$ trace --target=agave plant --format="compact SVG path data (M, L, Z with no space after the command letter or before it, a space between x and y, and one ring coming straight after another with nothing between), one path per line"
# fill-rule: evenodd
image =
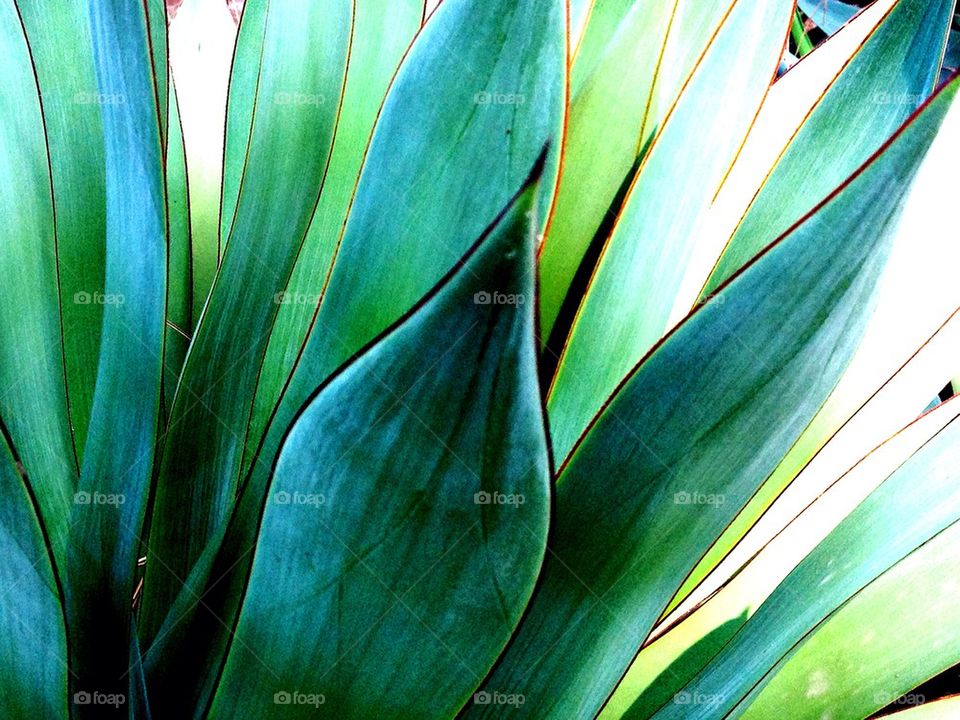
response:
M951 670L960 660L956 570L960 553L960 405L952 398L960 348L960 288L946 271L960 260L952 198L960 141L954 0L878 0L864 8L826 0L392 0L182 0L1 0L0 273L7 294L0 306L0 663L0 718L270 718L862 718L897 711L907 720L960 717Z

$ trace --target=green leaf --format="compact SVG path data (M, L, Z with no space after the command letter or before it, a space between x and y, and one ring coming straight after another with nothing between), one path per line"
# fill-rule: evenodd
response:
M39 511L46 524L58 563L64 559L70 502L79 473L71 430L62 339L61 299L58 274L58 250L44 121L27 42L14 0L0 1L0 65L4 73L4 89L0 97L0 221L6 233L0 248L0 279L11 295L0 306L0 413L5 419L12 444L18 448L27 474L37 480L35 490Z
M89 8L99 95L125 99L102 107L107 185L107 253L101 350L89 434L70 520L71 532L65 587L71 659L71 692L126 693L130 645L131 602L141 531L150 485L160 411L166 290L166 213L158 82L148 62L151 43L144 5L118 0L102 0ZM94 718L102 709L98 705L77 704L74 715Z
M103 129L100 115L102 105L119 102L125 99L103 96L98 92L90 40L90 26L86 11L87 3L80 0L67 0L63 2L20 2L18 6L29 39L42 102L53 185L64 354L66 365L70 417L78 456L82 457L92 406L102 325L103 305L95 300L104 294L106 212Z
M952 120L947 118L919 173L896 232L891 257L878 294L876 308L861 344L836 389L770 477L705 556L678 593L675 604L685 597L728 555L754 523L840 428L846 426L906 364L917 365L914 354L931 355L928 341L941 334L940 327L956 323L951 318L960 306L960 286L949 283L929 283L930 267L960 263L960 246L942 242L955 228L955 219L947 209L953 196L953 189L942 180L954 171L954 159L960 151L960 112ZM847 449L861 455L918 415L943 384L960 350L954 342L923 362L928 367L917 372L908 387L898 390L900 401L886 405L869 436L852 445L848 442ZM872 6L818 50L803 66L772 88L771 97L780 90L800 95L798 86L792 83L815 64L823 53L876 13L885 11L882 4ZM697 589L701 596L710 592L709 586ZM722 581L724 575L715 573L714 583Z
M708 297L727 278L772 240L785 231L846 177L871 156L883 142L928 96L934 88L955 0L900 0L827 91L820 102L809 115L766 178L720 257L701 294L701 299Z
M264 438L250 437L246 446L259 448L250 481L262 495L282 437L292 418L318 385L361 347L403 314L451 268L523 181L547 141L561 134L565 69L563 7L558 0L467 0L440 4L402 64L381 112L329 276L298 361L273 412ZM552 188L558 159L555 148L548 157L543 188ZM538 196L538 211L544 212L550 201L550 191Z
M867 454L848 470L832 473L830 485L821 488L815 500L798 508L786 494L763 518L777 525L776 535L752 551L751 560L709 597L692 607L682 606L659 624L648 643L640 652L601 715L602 720L615 720L629 711L630 720L650 717L712 659L712 654L699 653L693 659L687 649L704 646L701 640L723 626L729 634L741 627L795 566L811 551L884 480L960 414L960 403L946 403L899 430ZM828 455L832 446L848 444L849 439L842 434L835 438L821 456ZM788 494L808 481L802 474L791 486ZM685 660L683 674L671 670L681 657Z
M955 573L960 557L960 524L955 523L903 559L852 598L812 632L772 674L742 717L758 719L770 717L779 709L791 708L791 715L799 720L818 720L828 711L839 717L866 717L903 697L904 702L923 700L910 695L913 688L954 665L960 651L960 609L955 601L956 586Z
M740 717L767 684L771 671L791 655L804 663L806 654L795 653L798 644L819 626L843 646L850 642L847 610L859 619L860 630L856 639L861 642L865 621L864 604L877 620L876 596L883 595L888 610L897 609L896 624L911 623L911 631L917 627L900 603L912 598L909 608L921 602L915 590L926 587L927 603L943 599L931 591L923 569L930 557L916 549L929 543L938 555L955 560L957 531L950 530L938 541L937 536L960 520L960 494L956 491L960 424L954 421L881 485L794 570L715 659L683 689L686 697L712 697L710 705L699 710L702 718ZM867 668L875 677L863 687L868 697L859 696L856 687L844 686L836 690L865 711L842 712L840 717L862 717L883 706L911 687L910 663L900 664L895 657L916 653L917 647L908 642L894 652L888 639L879 641L885 648L871 655L878 667ZM686 709L674 703L666 706L654 716L658 720L687 717ZM836 631L823 621L842 606ZM947 632L944 642L956 649L960 633ZM906 684L901 691L889 684L898 673ZM954 662L955 651L946 650L950 659L938 659L946 668ZM892 694L886 702L875 697L878 688ZM825 672L831 670L829 657L820 652L819 662L827 664ZM887 656L893 661L888 671L878 661ZM815 684L812 697L829 689ZM927 632L939 632L941 628L928 622ZM923 652L914 655L920 673ZM949 616L944 618L947 627L957 622ZM929 635L917 638L923 646ZM926 616L922 602L918 616ZM818 681L803 672L804 680ZM953 546L953 552L945 550L945 543ZM892 620L883 621L888 629Z
M341 370L307 404L288 432L273 476L245 599L210 717L231 717L252 712L261 717L310 716L314 707L276 707L278 694L302 692L324 696L323 712L345 717L450 717L463 704L505 646L533 590L546 543L550 496L550 471L535 359L534 306L535 184L527 185L457 268L415 311ZM334 631L307 637L299 631L306 621Z
M422 0L375 0L357 4L343 104L340 109L333 149L319 202L292 274L283 293L258 382L256 401L248 435L255 442L260 438L285 384L297 360L304 340L314 319L314 313L326 283L353 197L372 131L381 109L387 90L412 39L420 28ZM254 446L247 449L244 467L248 466Z
M790 18L790 0L768 0L761 3L738 0L731 9L642 162L619 217L606 243L561 355L548 397L554 453L558 462L565 458L581 432L630 369L667 330L666 322L696 236L697 220L708 206L745 135L756 108L760 106L778 64Z
M545 717L577 717L596 712L626 670L659 615L702 551L721 531L777 463L831 391L856 346L869 314L878 274L884 265L893 222L914 174L959 85L954 82L874 162L864 168L808 218L735 277L718 298L697 310L634 369L579 443L557 482L556 519L538 589L517 634L484 687L488 690L520 694ZM472 706L467 716L485 715L484 708Z
M54 568L54 555L39 513L34 489L30 486L10 445L6 426L0 420L0 536L2 540L0 551L0 634L0 665L4 678L4 690L0 695L0 714L4 719L41 716L45 718L68 718L67 691L66 638L60 591Z
M547 237L542 250L541 330L545 339L549 336L566 297L596 233L605 231L617 214L622 186L632 178L636 162L673 106L681 88L708 47L717 28L731 7L730 0L713 0L674 3L657 0L598 0L592 8L585 34L571 70L570 107L563 144L563 166Z
M209 627L205 611L192 619L198 595L223 618L232 619L238 601L229 582L217 582L226 571L242 579L250 565L249 551L255 542L261 502L283 434L303 404L333 371L415 304L456 262L512 197L550 137L559 135L562 124L565 67L563 11L561 2L499 0L495 2L462 1L442 4L426 25L402 65L380 114L320 308L293 379L271 422L271 434L262 443L259 461L254 464L226 546L215 537L189 579L185 567L177 572L188 582L173 608L168 594L151 609L169 626L185 613L183 633L161 641L171 650L147 650L148 675L155 669L161 683L169 681L169 667L184 664L179 648L188 648L200 633L222 633L222 627ZM556 175L556 151L547 163L547 178ZM178 659L170 661L158 659L165 652ZM182 507L170 502L170 514ZM475 69L465 80L464 67ZM171 582L169 591L181 589Z
M249 149L240 185L236 216L217 277L187 357L173 405L157 481L150 542L156 554L152 563L148 558L141 629L150 640L199 554L226 518L233 503L246 430L258 372L278 307L274 298L284 288L318 198L330 150L345 71L352 3L347 0L309 5L295 0L270 0L261 35L241 34L239 41L264 48L253 88L246 88L244 70L235 77L231 102L249 92L254 103ZM265 212L265 208L281 208L283 212Z
M183 142L183 133L179 109L178 94L171 80L167 141L165 150L167 206L169 230L167 278L166 331L165 336L163 393L165 409L168 415L187 351L193 326L192 315L193 304L192 249L191 225L186 160Z

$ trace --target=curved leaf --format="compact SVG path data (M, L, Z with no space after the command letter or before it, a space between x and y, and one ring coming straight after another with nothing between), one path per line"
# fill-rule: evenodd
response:
M549 336L571 285L595 235L614 219L619 205L615 202L622 185L631 178L634 166L674 102L682 86L709 46L716 29L731 8L730 0L681 0L672 3L659 0L597 0L591 12L582 42L571 70L570 106L563 142L563 168L542 254L541 324L544 337Z
M249 151L240 185L237 211L222 263L189 352L173 404L158 475L150 542L156 560L147 563L142 624L145 639L151 638L199 554L227 516L233 503L244 440L258 371L277 309L274 297L283 290L315 207L327 164L344 77L352 3L348 0L318 4L289 0L269 0L263 37L240 34L239 44L263 42L263 60L256 81ZM243 72L239 71L233 82L246 82ZM263 211L281 205L284 212Z
M946 241L954 231L956 221L949 209L954 190L942 180L954 170L954 159L960 152L960 108L955 108L945 121L919 172L895 233L891 255L877 297L877 304L859 348L833 393L756 495L725 531L678 592L675 602L679 602L734 548L747 531L831 437L871 400L884 383L907 363L913 364L913 354L922 346L924 355L931 355L925 343L939 332L960 305L960 286L954 283L930 283L929 267L960 265L960 245ZM888 404L881 421L873 423L871 439L848 446L850 461L919 414L951 371L947 366L958 355L950 346L937 351L937 358L926 361L928 366L915 374L908 387L898 391L898 401ZM873 6L816 52L820 53L883 6Z
M44 121L24 29L14 0L0 1L0 65L4 73L4 90L0 96L0 222L7 231L0 248L0 279L12 294L0 307L0 412L5 419L12 444L21 449L20 456L27 474L34 479L39 511L48 528L58 563L64 560L70 501L79 474L71 428L63 351L56 227Z
M648 644L640 652L601 716L605 720L626 716L634 720L648 718L709 662L720 648L711 648L691 659L687 650L702 645L701 640L724 627L726 639L740 628L792 569L884 480L960 414L960 403L946 403L896 432L836 480L797 515L789 502L785 511L790 514L776 535L758 550L749 563L699 606L679 609L659 625ZM678 658L687 659L682 675L673 670ZM775 514L780 509L775 505L771 512Z
M682 690L686 698L711 697L711 702L698 709L702 718L740 717L767 684L771 670L793 653L796 646L841 606L864 592L868 598L877 586L884 592L884 573L899 563L960 519L960 498L957 481L960 424L953 422L880 486L829 535L784 581L717 657ZM670 703L653 716L658 720L686 717L687 709L676 703ZM888 703L871 698L866 701L875 703L865 714ZM904 563L908 568L914 564L910 558ZM901 611L898 622L905 621Z
M777 68L789 20L790 0L736 1L720 29L644 159L601 256L562 353L547 397L556 460L565 459L578 436L631 368L666 331L666 322L694 239L697 220L706 209L741 142Z
M741 716L758 720L788 707L796 720L818 720L828 711L840 717L865 717L893 703L923 700L911 697L912 688L954 665L960 651L960 609L955 601L955 571L960 559L960 524L954 523L872 582L813 631L774 672L770 680Z
M90 41L90 24L83 0L67 0L63 2L21 2L17 3L30 44L43 108L53 188L56 224L58 271L70 417L78 456L82 457L92 406L104 305L96 300L104 296L106 201L103 130L100 106L125 102L129 99L102 95L98 90Z
M0 420L0 537L2 541L0 560L0 666L4 679L3 691L0 695L0 714L7 719L40 715L53 719L67 718L67 659L66 638L60 591L54 569L54 557L36 505L35 496L19 467L8 440L7 429Z
M169 53L171 72L176 84L189 177L192 290L191 320L196 324L210 290L220 258L220 204L224 157L224 143L227 94L237 26L226 3L200 0L184 0L169 23ZM261 1L249 5L263 7L267 4ZM190 335L194 328L182 328ZM252 8L249 13L253 15L258 11Z
M130 646L131 602L142 524L150 486L159 417L163 366L166 289L166 202L158 82L149 63L152 43L144 5L123 0L103 0L89 7L98 91L104 97L123 97L126 101L102 106L107 184L107 248L102 341L89 433L70 519L71 531L65 588L71 660L71 692L126 693ZM102 707L78 704L73 711L76 717L96 717Z
M163 393L165 412L164 418L168 416L189 344L193 324L192 317L194 280L192 274L192 239L188 180L182 128L177 91L171 81L167 140L165 150L167 205L169 230L168 251Z
M449 717L463 703L502 650L532 592L545 547L549 512L550 471L535 363L533 254L536 234L535 184L512 203L471 256L421 307L333 377L305 407L286 436L265 505L250 579L211 717L232 717L252 712L259 717L311 716L315 707L276 707L296 692L323 697L323 712L343 717ZM305 623L334 630L308 636L300 632Z
M783 232L869 157L934 90L955 0L899 0L888 16L827 90L821 101L805 120L766 178L716 264L701 294L701 299L708 297L721 283L772 240Z
M693 313L631 373L579 443L557 482L556 520L537 592L515 638L484 686L487 690L524 694L527 707L539 717L571 717L596 712L626 670L662 610L702 551L721 531L777 463L831 391L856 346L868 316L877 278L886 258L893 222L914 175L960 83L954 83L901 132L890 145L815 212L733 279L718 298ZM475 705L467 715L489 715Z
M420 34L401 67L380 114L328 280L294 370L274 410L263 439L251 437L247 445L259 448L249 482L262 494L284 430L314 389L349 357L410 308L451 267L512 196L550 138L559 135L563 116L564 40L563 8L561 0L461 0L442 4ZM549 204L558 155L555 149L548 156L543 193L538 198L540 212Z
M421 0L376 0L357 4L346 85L329 167L318 204L292 274L282 294L277 297L279 308L258 380L256 401L247 436L256 442L260 438L284 386L299 356L302 344L312 323L316 307L326 284L371 135L387 90L403 55L420 26ZM245 469L256 446L247 448Z

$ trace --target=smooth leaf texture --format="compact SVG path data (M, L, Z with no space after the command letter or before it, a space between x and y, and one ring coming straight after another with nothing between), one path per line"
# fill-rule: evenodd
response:
M868 599L875 586L870 586L879 576L960 519L960 495L957 490L958 447L958 423L954 421L876 490L858 507L794 570L715 659L683 690L691 697L714 697L709 706L700 708L702 718L740 717L769 680L769 673L803 639L836 610L867 587ZM657 720L686 717L686 709L672 702L654 716ZM870 697L866 713L888 704ZM908 571L917 571L912 560L907 560ZM883 579L879 580L880 592L887 591ZM881 668L875 668L877 680L881 679ZM856 700L856 689L846 688ZM888 594L887 607L895 607ZM896 616L903 622L903 610ZM900 694L894 691L888 702ZM923 585L917 577L912 584ZM898 654L911 646L908 642Z
M387 90L414 35L420 28L422 4L419 0L378 0L357 4L343 104L340 109L332 155L320 199L292 274L282 295L278 296L279 309L258 381L256 402L248 433L254 444L260 437L297 359L327 281L349 207L356 189L362 163ZM256 445L247 448L246 466Z
M284 288L318 198L327 163L344 78L352 5L348 0L309 5L295 0L270 0L261 37L241 34L239 42L263 43L263 54L256 79L249 142L234 220L221 267L186 360L173 405L158 477L150 544L157 552L154 562L148 562L143 621L144 637L151 638L199 554L229 513L233 500L257 375L278 306L274 297ZM301 99L329 99L318 105ZM284 212L265 212L264 208L281 207Z
M558 480L555 522L540 583L517 635L485 684L485 690L524 694L524 712L540 717L571 717L596 712L624 673L664 607L704 549L719 534L777 463L829 394L857 344L871 309L871 296L885 260L893 221L911 180L956 91L954 83L883 152L817 210L726 285L720 297L696 311L658 346L628 377L579 444ZM468 715L488 716L491 710L473 706Z
M824 622L786 660L742 716L756 720L768 717L779 708L793 708L793 716L800 720L819 720L826 711L841 717L865 717L905 696L909 701L912 688L954 665L960 651L960 609L955 601L956 581L953 577L960 557L960 524L954 523L870 584Z
M117 0L105 0L89 7L99 94L126 100L103 106L107 193L107 245L102 344L88 440L83 457L80 480L70 516L71 534L65 584L71 660L71 692L125 693L128 685L125 674L129 666L131 603L142 524L151 480L161 398L166 292L166 205L160 113L160 80L154 76L149 62L151 42L145 6ZM77 703L73 714L78 717L103 717L104 708Z
M778 515L781 505L786 505L787 520L780 520L777 535L760 548L748 564L699 606L679 609L657 627L647 645L642 649L601 716L605 720L626 716L634 720L650 717L708 663L720 648L691 657L691 649L703 646L701 640L723 628L727 640L779 585L789 572L877 487L899 467L960 414L960 403L946 403L906 426L868 453L848 471L834 475L829 486L821 489L821 494L798 514L786 495L765 517ZM678 672L675 668L679 658L684 658L683 673ZM806 482L801 474L791 489ZM839 436L829 447L845 442Z
M263 438L250 480L261 494L285 429L314 389L356 351L402 315L452 267L492 218L505 206L551 138L559 136L563 118L564 48L563 3L558 0L446 0L429 20L401 67L382 109L327 283L297 364ZM558 153L554 148L548 156L543 187L552 188ZM538 196L539 212L549 205L549 191ZM256 438L249 438L247 446L257 446Z
M296 372L275 415L243 491L243 498L225 543L213 540L167 617L158 648L147 651L148 674L155 671L165 683L163 667L184 664L183 655L192 656L193 637L223 635L222 625L212 626L205 609L197 613L196 598L202 596L220 618L232 619L239 601L233 586L245 578L256 537L260 505L279 444L293 417L319 384L347 359L403 314L449 270L511 198L550 138L559 136L563 118L565 66L563 6L561 2L448 0L432 15L394 80L375 130L330 277ZM547 161L547 187L556 173L556 150ZM201 669L206 684L201 692L209 692L212 679ZM539 198L540 208L549 204L549 192ZM468 82L464 80L464 67L475 68ZM222 647L223 638L210 640L212 647ZM209 664L207 659L190 658L189 663ZM156 604L166 612L170 602Z
M415 312L336 375L303 410L286 437L271 484L247 592L211 717L310 717L315 707L275 706L276 693L307 692L324 696L323 712L342 717L450 717L467 698L504 647L532 591L543 556L548 526L550 479L544 420L535 365L533 256L537 227L534 184L514 202L460 267ZM303 635L302 627L327 627L329 632ZM483 293L515 302L484 301Z
M0 307L0 409L13 445L18 447L27 475L34 478L38 507L47 526L58 562L63 561L70 502L78 476L66 391L66 374L63 354L56 230L43 117L26 38L14 0L0 1L0 65L4 70L4 90L0 95L0 218L6 234L0 246L0 277L11 296Z
M163 399L167 418L189 344L192 327L193 291L192 237L186 160L177 92L171 81L167 140L165 150L166 178L169 232L168 246L166 323L164 355Z
M949 209L954 190L942 180L953 172L954 159L960 151L960 108L955 108L944 124L924 162L896 230L891 257L878 292L876 308L862 342L837 388L758 492L710 550L685 583L674 602L679 602L725 557L776 498L839 429L872 398L879 388L909 360L960 305L960 285L929 282L930 266L960 264L960 246L943 240L954 232L955 220ZM945 365L926 368L926 376L918 377L899 403L887 407L885 428L877 427L871 440L859 446L862 453L919 414L950 372L946 366L956 354L946 349L939 361ZM847 35L886 9L882 3L873 6L821 47L808 60L772 89L770 97L782 90L795 97L801 94L795 82L838 42L848 42ZM855 443L847 449L859 452Z
M544 339L548 338L567 294L594 236L614 219L619 206L616 199L623 185L631 179L634 165L676 99L677 94L706 49L731 5L730 0L682 0L673 3L660 0L598 0L593 6L583 41L571 70L570 107L563 142L563 166L547 237L542 252L541 329Z
M774 238L782 233L868 158L882 143L932 93L937 79L946 36L956 0L900 0L877 30L831 86L800 128L766 179L720 257L701 294L701 299L708 297L720 284Z
M695 304L714 266L760 188L795 135L854 56L864 50L865 43L888 18L890 11L901 0L878 0L851 22L777 80L769 90L743 144L711 203L703 222L698 229L694 250L687 263L683 284L677 293L668 325L672 327L682 320Z
M68 718L67 706L66 639L60 592L54 570L54 559L35 501L35 495L22 474L8 441L7 429L0 420L0 543L0 585L4 589L0 595L0 666L4 677L3 690L0 694L0 715L6 718L41 716L52 719Z
M697 219L709 204L742 141L776 71L790 19L790 0L765 0L761 2L735 1L723 24L643 160L620 215L607 241L562 353L549 393L548 404L555 457L559 463L566 457L579 435L631 368L667 330L666 323L694 241Z
M104 148L101 107L109 104L127 102L127 98L102 95L98 89L93 62L87 4L81 0L66 0L62 2L21 2L17 4L29 39L43 107L45 128L51 166L56 220L58 270L70 416L78 456L82 457L87 435L96 377L104 305L97 300L104 294L104 278L106 205L104 167Z

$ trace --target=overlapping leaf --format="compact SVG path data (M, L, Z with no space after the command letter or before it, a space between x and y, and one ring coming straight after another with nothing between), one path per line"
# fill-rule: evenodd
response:
M160 105L167 80L154 75L150 62L152 41L146 6L115 0L104 0L89 8L99 95L125 99L102 107L107 189L107 243L102 341L89 433L70 519L71 533L65 583L73 692L123 694L127 689L126 671L129 666L131 603L143 519L152 475L161 396L166 298L166 202ZM94 717L103 708L77 704L74 715Z
M275 0L250 5L263 11L261 30L241 28L230 113L250 108L251 115L244 127L229 127L225 183L235 162L230 132L249 132L248 142L239 149L242 167L235 213L228 211L228 194L224 195L224 214L232 219L223 262L187 357L172 409L158 477L150 544L158 550L153 563L148 562L143 615L145 638L150 638L208 540L214 536L232 506L257 374L277 310L276 295L283 291L319 195L329 155L344 77L352 6L348 0L308 5L294 0ZM263 53L253 68L238 64L249 55ZM243 23L255 23L257 16L247 13ZM283 212L265 212L265 208L283 207Z
M744 137L774 75L781 54L791 6L789 1L739 2L733 3L720 29L649 150L625 199L623 210L607 241L562 353L548 396L554 452L558 461L566 457L580 433L630 369L664 333L675 293L694 242L698 218L707 208Z
M632 178L632 169L661 123L731 5L729 0L663 2L659 0L599 0L593 6L571 70L569 115L563 140L564 160L548 236L542 252L541 331L548 338L571 286L596 234L609 227L618 210L618 194ZM571 37L585 20L586 7L571 7Z
M736 277L717 299L698 310L635 368L581 441L558 479L555 526L538 589L517 635L483 687L489 691L522 693L540 717L571 717L597 711L629 664L668 600L695 563L698 552L716 537L777 463L831 391L862 334L878 275L885 261L892 224L910 182L955 93L954 82L877 157L809 217ZM474 706L468 716L489 714Z
M298 357L327 281L372 132L388 87L410 42L420 27L422 0L379 0L357 4L353 39L350 49L346 86L329 167L318 204L289 282L279 299L280 305L258 381L256 401L248 435L252 444L258 441ZM248 456L256 446L246 448Z
M128 98L107 96L99 92L94 71L87 3L77 0L61 2L18 2L41 92L56 214L56 233L64 350L71 422L78 456L82 456L87 434L97 370L103 312L106 213L103 130L100 115L102 106L126 102Z
M4 678L4 687L0 697L0 714L8 718L37 716L54 719L67 718L66 638L60 591L54 569L54 557L34 500L35 494L28 485L9 444L6 428L0 420L0 536L2 543L0 562L0 665Z
M952 528L960 517L960 500L956 488L958 426L956 420L876 490L796 568L714 660L683 689L691 697L712 697L709 706L700 708L703 718L742 717L770 680L770 672L791 655L803 664L804 654L792 655L797 645L851 598L855 600L839 613L837 631L849 633L846 611L865 619L860 604L873 605L869 613L879 620L874 603L882 596L881 605L892 611L909 595L904 586L926 591L927 603L939 600L923 570L936 566L936 555L950 557L945 546L957 546ZM838 702L849 702L849 716L865 715L887 704L911 686L897 688L886 683L910 683L911 677L903 674L905 663L888 672L874 667L873 678L859 692L856 683L836 689ZM890 657L913 655L917 671L923 673L923 663L935 662L930 676L954 663L950 651L928 653L922 636L920 652L908 641ZM660 719L685 717L685 709L671 702L653 717ZM839 680L828 675L833 665L823 667L824 677L812 695L828 694L830 684ZM840 640L828 621L824 628L834 641ZM933 558L916 549L930 543ZM956 643L959 633L945 635L944 641ZM785 691L790 683L790 674L784 684L771 692ZM892 693L886 702L877 698L877 692ZM956 625L957 620L945 618L946 626ZM832 656L820 653L821 664ZM805 682L811 680L808 672L802 674ZM898 623L905 621L900 610Z
M0 216L6 234L0 246L0 278L10 297L0 305L0 407L12 444L20 449L20 458L28 475L37 479L35 491L40 512L47 526L58 562L63 560L70 504L79 473L71 428L66 387L66 364L64 360L56 227L44 121L28 45L15 2L4 0L0 5L0 65L4 70L4 90L0 95Z
M831 85L777 161L727 244L701 294L701 299L709 296L719 285L770 241L788 228L872 154L880 145L932 92L937 81L946 36L952 17L955 0L899 0L886 19Z
M836 473L818 498L798 512L791 502L780 502L772 509L775 516L783 504L788 517L780 520L777 534L759 549L749 563L703 603L693 608L682 607L655 630L655 639L642 650L605 708L601 718L605 720L626 716L637 720L649 717L674 696L701 670L776 588L789 572L885 479L960 414L960 405L947 403L898 431L878 447L873 449L847 472ZM840 435L829 446L844 445L847 439ZM791 488L808 481L802 475Z
M310 717L316 708L275 706L294 693L323 698L323 712L343 717L450 717L462 705L502 650L532 592L546 543L550 482L544 420L535 365L533 256L537 228L534 184L512 203L462 264L414 313L338 373L304 409L285 439L265 507L248 588L210 717L218 718L253 712L259 717ZM306 624L329 628L329 632L303 635ZM486 303L484 297L512 299Z

